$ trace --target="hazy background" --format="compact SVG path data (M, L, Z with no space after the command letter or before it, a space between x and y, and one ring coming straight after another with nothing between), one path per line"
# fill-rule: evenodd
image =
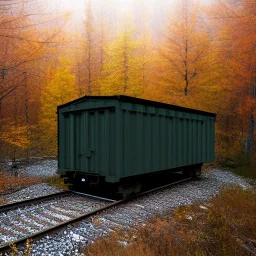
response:
M125 10L136 10L139 6L143 6L148 13L154 13L160 17L164 13L173 6L175 2L182 2L175 0L91 0L92 6L97 9L101 9L103 5L107 6L111 9L121 12ZM60 7L64 10L72 11L76 19L83 18L85 17L85 5L88 0L77 0L73 1L67 0L58 0L58 2L55 2L56 6ZM214 0L199 0L202 4L206 5L214 2Z

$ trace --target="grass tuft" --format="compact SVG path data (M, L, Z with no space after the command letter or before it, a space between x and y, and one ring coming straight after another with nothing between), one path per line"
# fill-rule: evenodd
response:
M31 242L32 244L32 239L28 239L26 242L26 246L23 252L22 251L22 255L19 251L16 245L17 244L11 243L10 244L11 251L10 256L16 256L21 255L26 256L30 256L32 255L31 251L32 253L32 247ZM2 255L1 253L0 255Z
M52 186L58 187L58 188L66 190L68 189L68 185L63 183L65 182L64 181L60 176L56 175L57 176L48 177L44 179L43 178L43 182L44 182Z

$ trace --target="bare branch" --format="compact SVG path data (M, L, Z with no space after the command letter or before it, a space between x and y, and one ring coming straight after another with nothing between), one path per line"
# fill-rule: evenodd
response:
M20 85L27 79L25 77L21 82L16 85L11 89L9 89L11 90L7 92L7 93L0 97L0 102L11 93Z

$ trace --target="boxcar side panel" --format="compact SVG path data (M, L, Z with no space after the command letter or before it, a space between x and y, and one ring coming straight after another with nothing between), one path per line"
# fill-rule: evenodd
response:
M208 162L214 160L214 118L194 113L188 113L177 111L173 111L170 116L168 110L145 106L135 105L121 102L121 115L123 118L120 126L123 133L123 148L122 152L123 164L123 170L120 174L119 178L132 176L134 175L148 173L175 168Z
M96 174L106 177L106 182L117 182L123 177L127 177L149 173L163 170L204 163L214 160L214 144L215 140L214 115L203 112L180 108L170 107L165 108L157 105L145 105L135 102L122 101L118 98L109 100L102 97L92 99L90 98L74 102L61 107L58 112L59 116L59 167L60 173L65 174L66 171L75 171Z

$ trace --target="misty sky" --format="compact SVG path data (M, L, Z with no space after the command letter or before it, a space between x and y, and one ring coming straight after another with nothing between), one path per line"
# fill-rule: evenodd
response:
M166 11L166 9L171 8L171 6L176 0L91 0L92 4L95 8L100 8L102 5L102 3L114 6L115 9L120 9L120 11L125 8L131 8L131 6L141 4L148 8L150 12L154 12L154 8L158 12L160 11L158 10ZM58 0L63 9L72 11L77 18L79 17L84 18L84 14L85 4L86 0L72 0L74 1L66 0ZM199 0L204 4L208 4L213 2L215 0Z

